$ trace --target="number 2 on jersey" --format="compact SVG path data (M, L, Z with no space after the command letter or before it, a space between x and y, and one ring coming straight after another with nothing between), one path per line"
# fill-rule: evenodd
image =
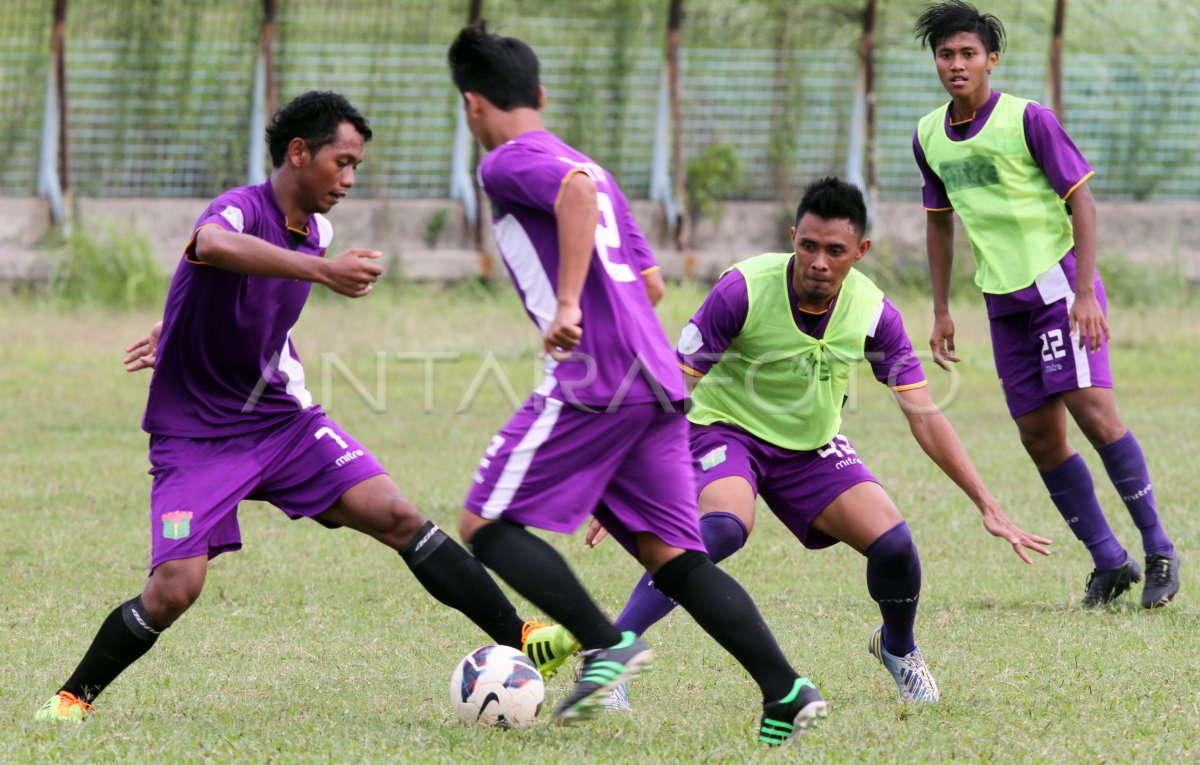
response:
M609 277L618 282L636 282L637 276L628 264L614 262L610 255L610 249L615 250L621 246L621 238L611 197L607 194L597 190L597 204L599 211L599 218L595 234L595 249Z

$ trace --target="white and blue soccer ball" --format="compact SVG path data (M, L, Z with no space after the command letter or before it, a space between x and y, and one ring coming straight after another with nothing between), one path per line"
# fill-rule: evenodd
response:
M510 728L522 727L532 722L540 711L545 695L545 687L541 675L531 659L512 647L492 645L480 648L465 656L453 672L450 682L451 704L459 718L467 723Z

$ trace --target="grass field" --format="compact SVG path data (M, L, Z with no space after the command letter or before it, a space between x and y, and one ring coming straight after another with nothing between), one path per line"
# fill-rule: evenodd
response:
M1200 326L1187 308L1113 309L1118 403L1148 454L1165 523L1183 553L1183 591L1172 607L1145 613L1134 599L1096 613L1077 607L1091 561L1065 529L1017 441L994 377L981 304L957 305L961 374L953 387L937 369L927 370L985 479L1017 524L1055 539L1057 554L1026 568L1001 542L986 535L973 507L920 452L887 392L863 373L843 427L907 517L922 555L925 582L917 638L940 684L944 702L919 709L900 705L891 678L864 650L879 615L866 593L863 560L846 547L807 553L765 512L747 548L725 566L750 589L796 667L817 681L832 704L828 722L786 752L763 751L752 744L760 705L753 684L684 614L676 613L649 633L658 667L633 687L634 715L609 715L587 727L506 732L462 727L449 708L446 684L457 659L486 640L471 624L427 597L394 554L364 537L289 520L263 504L242 505L244 551L214 560L205 593L189 614L103 695L93 717L80 727L35 726L31 714L72 670L108 610L140 589L148 557L146 436L138 429L149 375L127 376L119 365L125 343L144 334L155 315L54 307L12 298L0 303L0 443L0 557L5 585L0 591L0 762L511 763L632 762L661 763L814 762L1177 763L1200 758L1200 438ZM501 378L523 399L536 380L535 335L507 291L382 289L363 302L315 298L295 333L314 394L334 417L372 449L418 506L450 530L483 446L513 408ZM637 575L636 564L611 543L585 551L581 536L553 538L606 609L616 614ZM1091 449L1074 433L1119 538L1140 558L1137 534ZM661 312L672 335L703 296L699 287L675 287ZM899 299L918 349L926 347L929 307L917 296ZM549 683L547 705L556 703L566 690L569 672ZM450 354L427 367L415 357Z

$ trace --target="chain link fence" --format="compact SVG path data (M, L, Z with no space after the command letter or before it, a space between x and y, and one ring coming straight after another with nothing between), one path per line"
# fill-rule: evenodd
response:
M77 195L206 197L247 180L249 170L255 76L263 14L261 3L247 0L70 0L66 31L67 162L71 190ZM807 179L846 170L861 20L859 3L796 0L685 0L681 73L684 157L692 163L719 149L729 160L721 166L722 197L751 199L790 198ZM275 81L282 101L313 88L342 91L369 117L375 130L356 194L384 197L444 197L448 193L458 102L445 65L445 48L467 17L467 0L280 0L274 51ZM1200 198L1200 79L1186 55L1200 35L1200 9L1176 0L1130 5L1116 0L1071 0L1066 19L1065 126L1098 172L1091 186L1102 200L1172 200ZM525 39L538 51L549 96L546 125L613 171L631 197L648 194L662 81L667 3L626 0L488 0L482 9L493 30ZM945 100L928 53L917 49L910 28L925 0L881 1L875 37L877 179L883 199L919 199L920 178L911 157L912 132L918 118ZM8 0L0 6L0 129L7 161L0 168L2 194L25 196L34 194L50 65L51 5L50 0ZM1000 0L978 3L1005 20L1011 41L992 79L997 89L1041 101L1045 95L1053 0Z

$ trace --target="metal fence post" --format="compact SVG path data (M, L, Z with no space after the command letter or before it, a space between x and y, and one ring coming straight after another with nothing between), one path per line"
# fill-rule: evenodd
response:
M670 97L667 80L668 74L664 65L660 83L650 180L649 196L651 200L662 202L666 224L672 232L678 224L679 209L668 167L671 157L670 127Z
M266 146L264 138L267 114L274 111L277 98L274 71L273 45L277 11L277 0L263 0L264 13L258 54L256 58L250 126L250 140L247 167L247 183L254 185L264 183L266 179Z
M64 223L67 214L65 196L69 188L66 114L65 25L69 0L55 0L51 48L51 63L47 75L45 101L37 184L37 193L49 200L53 222L57 224Z

